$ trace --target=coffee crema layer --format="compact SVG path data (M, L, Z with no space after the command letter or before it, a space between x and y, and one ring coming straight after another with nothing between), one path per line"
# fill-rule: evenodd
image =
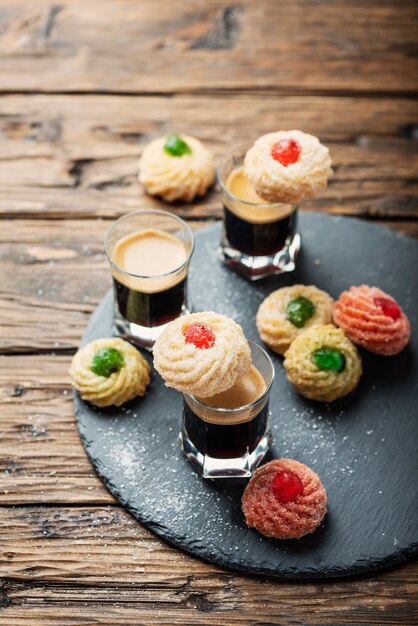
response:
M226 187L231 196L228 200L226 208L240 218L254 224L265 224L277 221L289 216L295 211L296 207L290 204L274 203L268 203L259 196L244 173L243 167L237 167L231 171L226 182Z
M185 400L196 416L208 423L222 425L231 425L243 423L251 420L261 411L265 404L263 401L256 402L261 399L267 388L264 378L257 368L252 364L248 371L237 379L230 389L215 395L202 399L186 396ZM225 411L218 411L223 408Z
M201 400L204 404L218 408L235 409L252 403L258 399L263 394L266 389L266 385L263 377L257 368L252 364L248 371L242 376L237 379L230 389L223 392Z
M112 272L115 278L126 287L147 293L154 293L169 289L183 280L187 272L186 262L188 257L188 252L183 242L166 232L151 228L133 232L120 239L115 245L111 255L114 264Z

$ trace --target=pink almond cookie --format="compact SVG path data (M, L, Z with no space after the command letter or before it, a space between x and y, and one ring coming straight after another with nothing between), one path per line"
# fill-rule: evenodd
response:
M327 511L327 495L318 475L306 465L291 459L279 459L270 462L255 471L242 496L242 507L247 526L256 528L263 535L280 539L289 539L300 538L305 535L314 532L320 525Z
M351 287L348 291L344 291L334 304L333 313L334 323L341 327L350 339L355 343L374 353L387 356L398 354L408 343L410 336L410 322L398 304L394 299L379 288L365 285Z

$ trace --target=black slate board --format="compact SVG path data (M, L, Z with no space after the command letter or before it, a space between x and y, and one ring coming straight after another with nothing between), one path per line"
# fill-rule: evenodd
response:
M220 225L197 232L190 282L192 304L195 310L212 309L231 316L242 325L248 338L259 342L254 320L259 302L273 289L297 282L317 285L335 297L350 285L365 283L378 285L398 299L411 320L413 334L411 344L397 357L379 357L362 351L364 374L357 391L330 405L309 402L297 394L286 380L280 358L274 355L276 374L270 405L274 442L272 457L293 457L315 468L328 491L329 511L322 527L315 533L300 540L285 541L269 540L246 528L240 508L240 498L246 482L241 480L203 481L183 456L177 442L181 409L181 394L166 388L155 371L147 396L120 409L96 410L75 396L75 408L81 437L90 459L108 489L140 522L171 543L209 561L242 571L281 577L310 578L336 577L374 570L400 561L418 552L418 502L416 484L418 472L418 326L417 322L418 264L418 246L415 241L386 229L353 219L302 213L299 224L304 242L296 273L253 284L223 267L215 255L220 235ZM109 292L93 315L82 343L111 334L112 296Z

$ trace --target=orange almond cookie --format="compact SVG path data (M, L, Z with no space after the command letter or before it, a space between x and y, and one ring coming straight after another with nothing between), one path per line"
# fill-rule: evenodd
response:
M320 525L327 511L327 495L319 477L313 470L304 464L294 460L285 458L271 461L256 470L246 488L242 497L242 507L247 526L256 528L263 535L280 539L298 539L307 534L314 532Z
M351 287L348 291L344 291L335 303L333 312L334 322L344 330L349 338L355 343L374 353L387 356L398 354L407 344L410 338L410 323L402 309L394 299L379 288L365 285Z

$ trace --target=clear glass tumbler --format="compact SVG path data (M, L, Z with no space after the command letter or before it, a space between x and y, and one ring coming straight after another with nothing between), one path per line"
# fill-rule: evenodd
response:
M222 260L228 266L244 275L251 280L256 280L270 275L293 271L301 242L300 235L296 232L297 224L297 206L289 204L254 202L234 195L228 187L228 182L233 171L243 167L244 156L252 144L248 143L235 148L223 157L218 168L218 179L221 189L224 212L223 232L220 250Z
M216 478L249 477L263 459L272 440L269 425L269 399L271 386L274 378L274 367L270 358L262 348L250 341L253 364L263 377L266 387L262 395L249 404L234 409L213 407L190 395L184 394L184 404L180 444L187 458L204 478Z
M114 223L108 232L105 241L105 250L110 264L114 289L114 329L118 335L150 350L167 323L180 316L190 312L187 290L187 279L189 266L194 247L194 239L192 231L186 223L178 217L168 212L157 210L138 210L123 216ZM126 248L130 247L130 272L122 266L118 256L121 244ZM180 244L181 262L177 264L175 260L171 263L170 256L174 246L175 252L177 244ZM161 267L162 258L169 271L162 273L154 272L154 267ZM135 271L135 253L139 268L146 262L148 272ZM135 248L135 241L139 240L142 247ZM141 237L147 239L145 248Z

